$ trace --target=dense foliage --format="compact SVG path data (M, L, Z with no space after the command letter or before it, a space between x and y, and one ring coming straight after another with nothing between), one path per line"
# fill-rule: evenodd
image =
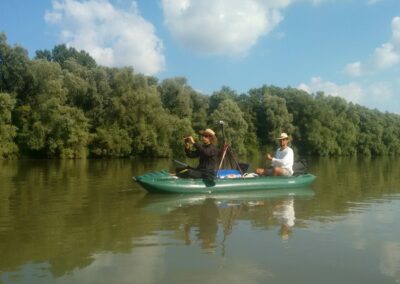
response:
M5 34L0 34L0 158L9 158L17 156L81 158L88 157L119 157L136 156L167 157L182 154L182 137L197 133L200 129L209 127L219 131L219 120L225 121L225 134L240 156L270 147L275 147L275 138L282 131L288 132L294 139L293 144L302 154L326 156L341 155L391 155L400 154L400 115L384 113L347 102L343 98L329 96L319 93L310 95L298 89L266 86L249 90L246 94L238 94L227 86L209 96L199 93L189 86L185 78L170 78L160 82L155 78L137 73L131 68L109 68L100 66L85 52L59 45L50 50L37 51L34 59L29 58L26 50L19 46L9 46Z

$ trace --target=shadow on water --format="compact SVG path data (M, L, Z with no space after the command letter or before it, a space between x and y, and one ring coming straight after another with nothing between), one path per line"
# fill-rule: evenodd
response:
M288 241L296 237L295 229L307 228L312 221L329 222L334 216L342 216L366 203L386 202L392 198L399 198L400 188L399 162L394 158L365 159L349 158L326 159L310 160L309 171L318 177L310 189L294 189L289 192L275 191L247 194L199 196L160 195L149 195L131 180L132 176L159 169L171 168L170 160L97 160L63 161L32 160L24 161L0 161L0 281L13 282L3 275L14 272L21 274L22 267L33 263L47 263L46 269L53 277L58 278L89 266L95 261L95 255L103 253L131 253L148 244L139 242L163 232L169 232L169 238L189 247L197 246L206 252L214 252L219 249L223 256L226 252L225 241L243 223L249 224L251 230L272 231L282 240ZM162 246L156 241L153 246Z

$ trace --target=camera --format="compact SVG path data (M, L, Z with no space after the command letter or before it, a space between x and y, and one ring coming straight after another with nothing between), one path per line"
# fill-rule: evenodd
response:
M190 143L191 141L189 137L183 137L185 143Z

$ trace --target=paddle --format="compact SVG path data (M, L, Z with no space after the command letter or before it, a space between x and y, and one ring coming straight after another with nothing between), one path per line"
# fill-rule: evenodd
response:
M177 164L183 167L188 167L190 166L185 163L174 159L173 161Z

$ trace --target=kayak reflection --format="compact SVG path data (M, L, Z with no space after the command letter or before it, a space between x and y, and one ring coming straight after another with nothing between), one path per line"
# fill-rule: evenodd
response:
M309 199L313 197L314 193L311 189L307 188L300 189L282 190L231 195L216 195L193 196L189 197L184 195L164 196L145 195L143 210L154 212L161 215L175 216L179 216L180 223L178 235L182 234L185 245L193 245L197 244L207 252L214 253L219 244L222 249L222 254L225 254L225 241L237 226L238 222L248 221L254 226L258 226L268 230L272 229L277 231L283 241L287 241L292 233L295 222L295 200L302 199Z

